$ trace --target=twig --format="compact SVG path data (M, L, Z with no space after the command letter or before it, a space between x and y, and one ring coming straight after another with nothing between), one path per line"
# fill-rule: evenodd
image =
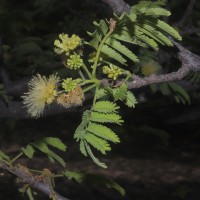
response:
M33 175L29 174L31 173L26 173L24 170L17 166L13 167L8 166L8 165L1 161L0 162L0 168L5 170L16 176L22 180L22 182L29 185L33 188L49 196L49 198L52 194L52 191L49 185L42 181L38 179ZM55 194L57 198L57 200L70 200L66 198L55 192Z

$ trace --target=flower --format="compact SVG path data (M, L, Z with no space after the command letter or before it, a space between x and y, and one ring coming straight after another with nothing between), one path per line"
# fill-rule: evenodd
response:
M38 118L43 112L46 104L48 105L52 103L55 99L57 95L57 85L59 81L59 77L56 75L50 75L49 78L44 77L46 76L42 76L39 74L35 75L28 84L29 88L29 91L21 98L23 98L23 102L28 109L28 113L31 114L32 117L34 117Z
M111 64L108 66L104 66L103 69L103 73L108 75L108 77L114 79L112 80L116 80L118 77L118 76L122 74L122 70L118 67L115 65Z
M71 55L67 61L67 66L71 69L76 69L74 70L81 68L79 67L83 66L83 61L80 56L81 55L74 54L72 55Z
M162 70L162 68L157 62L153 60L150 60L147 62L142 63L141 71L143 75L148 76L152 75L153 74L160 74Z
M78 79L72 80L72 78L66 78L62 83L62 88L66 91L64 92L69 92L73 90L77 87L77 85L81 80L82 79Z
M79 86L75 86L77 87L73 90L67 93L63 93L58 96L57 99L57 103L65 107L66 108L68 108L74 106L78 106L82 105L84 98L84 93L81 87Z
M64 34L59 34L59 39L61 40L56 40L55 39L54 44L56 48L54 50L56 54L61 55L63 53L64 53L68 56L72 50L76 49L81 43L81 38L78 36L74 34L70 37L66 34L62 33Z

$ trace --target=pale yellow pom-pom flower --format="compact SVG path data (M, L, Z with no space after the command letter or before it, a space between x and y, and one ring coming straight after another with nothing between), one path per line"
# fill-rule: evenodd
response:
M28 113L33 117L39 118L38 117L44 112L45 106L51 104L55 99L57 95L57 86L59 81L59 77L56 75L50 75L49 78L42 76L39 74L35 75L28 84L29 90L22 98L23 98L23 102L27 108Z

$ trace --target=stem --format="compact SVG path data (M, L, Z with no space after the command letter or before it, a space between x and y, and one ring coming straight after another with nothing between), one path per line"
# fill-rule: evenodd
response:
M86 80L82 72L80 71L82 70L79 70L79 74L82 80L83 78L84 82Z
M82 67L85 71L90 79L92 79L92 75L89 71L85 64L83 63Z
M99 91L99 86L96 87L94 98L93 101L93 107L94 105L95 104L97 99L97 94L96 96L98 89Z
M84 89L83 92L86 92L94 88L95 87L97 87L97 84L94 84Z
M21 153L20 153L9 162L12 164L14 162L24 154L22 151Z
M93 66L92 76L95 77L97 67L99 58L101 51L102 48L104 44L111 34L113 32L110 30L105 36L103 40L101 42L98 48L97 53L95 58L95 62Z

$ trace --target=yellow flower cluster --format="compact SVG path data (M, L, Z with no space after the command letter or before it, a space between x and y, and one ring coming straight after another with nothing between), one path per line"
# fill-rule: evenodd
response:
M72 55L71 55L67 61L67 65L66 66L71 69L75 69L76 70L83 66L83 59L81 59L80 55L74 54Z
M24 101L23 102L28 109L28 113L31 114L32 117L34 117L38 118L43 112L46 104L51 104L55 99L57 95L57 86L59 81L59 77L56 75L52 75L47 78L44 76L40 76L42 75L38 74L32 78L28 85L29 87L29 91L22 97Z
M64 53L68 56L72 50L76 49L81 43L81 38L78 36L74 34L70 37L66 34L62 33L64 34L59 34L59 39L61 40L55 40L54 43L55 47L54 50L56 54L61 55L63 53Z
M118 76L122 74L122 70L118 67L115 65L111 64L108 66L104 66L103 69L103 73L108 75L108 77L114 80L115 80L119 77Z

